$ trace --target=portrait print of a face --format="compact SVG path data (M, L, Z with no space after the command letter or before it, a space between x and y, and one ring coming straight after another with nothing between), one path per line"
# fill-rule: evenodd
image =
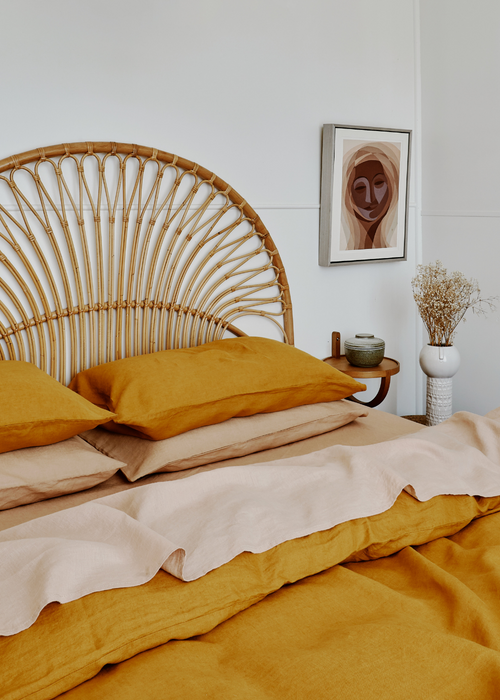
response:
M373 142L345 139L342 163L342 176L340 250L364 250L390 248L396 245L398 221L398 209L401 149L398 144L381 141Z

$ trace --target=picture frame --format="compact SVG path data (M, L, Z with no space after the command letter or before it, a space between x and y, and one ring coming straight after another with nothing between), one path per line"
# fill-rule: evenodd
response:
M319 265L324 266L373 262L399 261L406 260L407 252L408 208L411 143L411 130L326 124L323 127L319 246Z

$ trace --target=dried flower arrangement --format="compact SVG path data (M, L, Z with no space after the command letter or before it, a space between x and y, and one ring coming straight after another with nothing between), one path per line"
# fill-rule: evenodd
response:
M477 281L473 279L467 280L463 274L457 271L449 274L446 269L440 261L426 265L418 265L417 274L412 280L413 295L421 317L429 335L429 344L433 346L451 346L458 325L468 310L472 309L473 313L484 315L488 310L493 311L496 307L494 303L499 297L481 298Z

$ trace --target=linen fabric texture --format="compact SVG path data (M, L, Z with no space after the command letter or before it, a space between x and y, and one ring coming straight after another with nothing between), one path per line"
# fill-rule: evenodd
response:
M217 469L168 483L156 483L106 497L23 524L0 533L0 556L3 574L0 583L0 634L15 634L33 623L44 606L52 601L67 602L96 591L145 583L161 568L186 582L202 577L242 553L266 551L283 542L326 530L341 523L382 513L392 506L403 489L424 502L443 494L496 497L500 494L500 422L462 412L443 424L391 441L363 447L336 446L304 456L268 463Z
M243 417L236 417L215 425L204 426L164 440L150 441L135 437L110 433L99 428L84 432L81 436L102 453L127 463L120 468L130 482L152 473L179 471L278 447L334 430L368 414L366 408L345 400L300 406L276 412Z
M50 445L20 449L0 454L0 510L8 509L18 506L88 489L108 479L125 464L102 454L77 435L66 440Z
M380 443L407 434L414 434L424 429L422 425L376 409L362 407L367 411L367 416L331 431L289 444L225 461L204 465L181 471L153 473L135 482L129 482L120 470L109 479L87 490L29 504L16 508L0 511L0 532L37 518L117 493L134 490L153 483L164 483L189 478L195 474L212 471L229 466L247 465L247 466L305 455L337 445L355 446ZM141 444L153 445L156 443L142 440ZM103 431L107 436L112 434Z
M86 370L78 374L69 385L71 389L98 406L117 414L116 418L103 426L108 430L153 440L161 440L204 426L222 422L233 417L280 411L297 406L341 399L366 389L364 385L306 353L286 344L260 337L245 337L215 341L193 348L163 351L119 360Z
M34 365L23 361L0 361L0 453L33 446L49 445L70 438L85 430L93 428L112 419L113 415L74 393Z
M485 540L492 554L500 547L500 498L474 498L467 496L440 496L421 503L403 491L391 509L381 514L348 522L329 530L285 542L261 554L244 553L194 582L185 583L162 570L142 586L93 593L81 599L62 605L54 603L46 607L32 628L12 637L0 637L0 686L7 700L21 700L29 696L50 700L71 689L67 700L121 700L125 697L237 697L242 687L253 690L249 697L291 698L299 687L303 697L337 697L339 689L347 700L400 700L407 697L495 698L500 661L496 640L500 637L498 585L499 569L485 554ZM358 673L362 653L363 673ZM455 556L458 548L466 559Z

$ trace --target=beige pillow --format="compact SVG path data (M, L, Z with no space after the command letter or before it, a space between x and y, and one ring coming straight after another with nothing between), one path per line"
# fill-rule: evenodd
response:
M366 409L352 402L340 400L296 407L276 412L243 417L236 417L214 425L204 426L170 438L153 442L130 436L114 434L99 428L82 433L82 437L103 453L126 463L121 469L130 482L152 473L178 471L249 454L287 444L336 429L358 418L368 415Z
M13 507L87 489L108 479L120 469L124 464L100 453L79 437L75 436L66 440L47 446L29 447L0 454L0 511Z

